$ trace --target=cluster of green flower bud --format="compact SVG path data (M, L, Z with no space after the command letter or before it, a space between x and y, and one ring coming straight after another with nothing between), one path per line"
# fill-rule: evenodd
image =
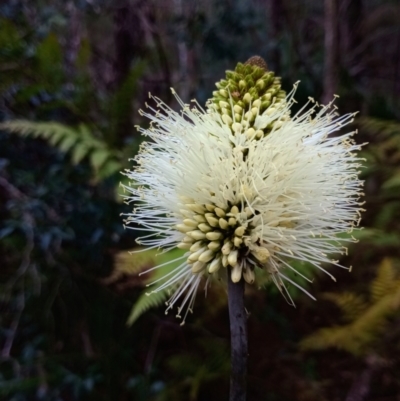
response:
M232 268L231 275L232 281L237 282L243 277L249 284L253 283L255 279L253 266L249 266L241 264L242 252L246 249L243 238L249 234L249 228L239 223L242 218L241 213L244 213L248 219L253 213L247 208L241 212L238 206L233 206L224 210L212 204L200 205L193 203L187 203L188 199L182 205L181 213L185 218L182 223L175 227L185 235L184 239L178 244L178 248L189 250L189 255L187 261L192 267L192 272L196 274L206 271L211 274L218 272L221 267L226 267L230 266Z
M261 115L271 106L275 109L279 108L281 103L285 102L286 92L281 89L281 77L275 77L273 72L268 70L267 66L264 60L258 56L254 56L245 63L238 63L234 71L226 71L226 78L216 83L217 90L213 92L213 96L210 100L209 107L220 113L224 122L234 128L234 124L242 124L245 129L252 127L257 115ZM255 139L259 139L270 132L274 124L272 123L262 130L259 130Z

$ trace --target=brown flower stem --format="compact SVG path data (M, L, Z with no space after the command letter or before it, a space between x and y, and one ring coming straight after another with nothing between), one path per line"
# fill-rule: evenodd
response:
M237 283L233 283L231 279L231 269L228 267L228 298L231 340L231 367L230 390L230 401L246 401L246 386L247 364L248 348L246 316L244 305L244 288L245 284L243 278Z

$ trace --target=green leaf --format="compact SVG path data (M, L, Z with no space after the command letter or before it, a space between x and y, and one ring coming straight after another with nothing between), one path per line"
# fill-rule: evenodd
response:
M364 356L370 352L371 347L376 347L376 342L380 340L382 332L386 330L391 316L398 313L398 309L400 305L400 281L396 275L391 260L385 258L378 269L377 276L371 285L371 297L368 303L362 299L359 295L351 293L333 294L326 294L325 298L332 300L341 308L346 318L351 322L347 325L323 328L308 336L300 342L300 347L304 350L322 350L331 347L345 350L357 356Z
M90 148L83 143L84 144L80 144L73 149L72 157L72 161L75 165L81 162L88 153L89 153L90 149Z
M118 161L121 157L121 152L113 151L112 149L108 149L106 144L94 136L88 126L84 124L80 124L76 130L60 123L52 122L34 122L23 120L17 120L0 123L0 129L15 133L24 136L28 136L41 137L45 139L52 145L64 152L72 151L72 163L77 164L86 156L90 153L90 162L92 166L96 171L96 178L102 179L106 178L122 169L122 164Z
M107 160L103 166L102 166L98 172L98 177L102 179L104 179L122 170L122 164L119 162L115 160Z
M323 298L324 298L333 302L340 308L343 314L345 320L350 322L360 317L365 310L367 305L363 297L360 296L360 295L349 292L346 292L338 294L334 293L329 293L323 294Z
M371 286L371 297L373 301L376 301L390 293L394 290L395 280L396 275L391 260L386 257L381 263L378 269L376 278L372 281Z
M393 134L397 134L400 133L400 123L396 121L389 121L387 120L368 117L361 117L357 119L357 123L360 128L360 131L366 132L370 133L374 135L379 135L381 140L388 137Z
M160 255L156 255L158 251L155 250L143 251L149 255L156 256L156 264L160 265L165 264L165 265L152 271L148 276L146 282L149 284L156 280L164 277L182 263L181 257L184 255L185 251L178 249L176 249ZM127 322L128 325L132 325L142 314L151 308L159 306L162 303L167 300L169 294L168 289L156 292L152 292L152 287L150 287L141 294L133 306ZM166 280L160 280L158 283L154 284L154 290Z
M80 135L81 139L92 140L94 139L93 135L91 131L87 125L83 124L79 124L78 127L78 131Z
M398 169L391 178L384 182L384 183L382 186L383 189L389 189L397 187L400 187L400 172Z
M47 140L54 145L59 141L65 136L77 136L77 132L73 129L69 127L59 123L55 122L36 122L25 120L15 120L11 121L8 121L0 124L0 129L6 130L6 131L18 134L22 136L28 136L41 137Z
M109 284L117 280L124 275L137 275L141 272L145 270L154 266L157 253L157 251L153 249L148 250L144 249L136 248L131 251L122 251L118 252L115 256L114 263L114 267L111 275L106 279L106 283Z
M372 244L375 246L384 247L388 247L392 246L397 247L400 242L400 235L395 232L388 232L383 230L377 229L368 228L361 230L354 230L352 234L355 238L361 241L366 244ZM391 209L386 206L386 210Z
M108 150L104 149L99 149L101 150L96 150L92 152L90 156L90 160L92 165L95 169L99 169L109 157L110 154Z
M65 138L72 137L75 141L76 139L75 135L72 135L68 136L68 132L64 130L60 129L53 132L49 131L45 134L44 132L42 133L38 132L34 133L35 138L36 137L42 137L46 138L51 145L55 146Z
M159 306L168 299L168 291L164 290L159 292L149 294L151 293L146 292L141 294L139 298L134 305L128 318L126 324L130 326L144 313L148 310Z
M76 145L78 140L77 136L67 136L58 144L58 148L62 151L66 153L67 152L74 146Z

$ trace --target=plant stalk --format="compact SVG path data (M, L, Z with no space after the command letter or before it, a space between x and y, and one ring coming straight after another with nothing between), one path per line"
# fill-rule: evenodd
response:
M243 278L237 283L233 283L231 279L231 270L229 267L228 272L228 298L231 340L231 367L230 390L230 401L246 401L247 362L248 350L247 329L246 314L244 304L244 291L245 283Z

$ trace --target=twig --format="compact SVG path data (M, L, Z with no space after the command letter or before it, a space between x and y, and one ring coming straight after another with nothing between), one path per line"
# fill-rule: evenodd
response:
M247 364L248 346L247 333L246 314L244 306L244 282L243 277L239 283L233 283L231 279L231 270L229 267L228 272L228 299L231 337L231 369L230 392L230 401L246 401L246 386Z

